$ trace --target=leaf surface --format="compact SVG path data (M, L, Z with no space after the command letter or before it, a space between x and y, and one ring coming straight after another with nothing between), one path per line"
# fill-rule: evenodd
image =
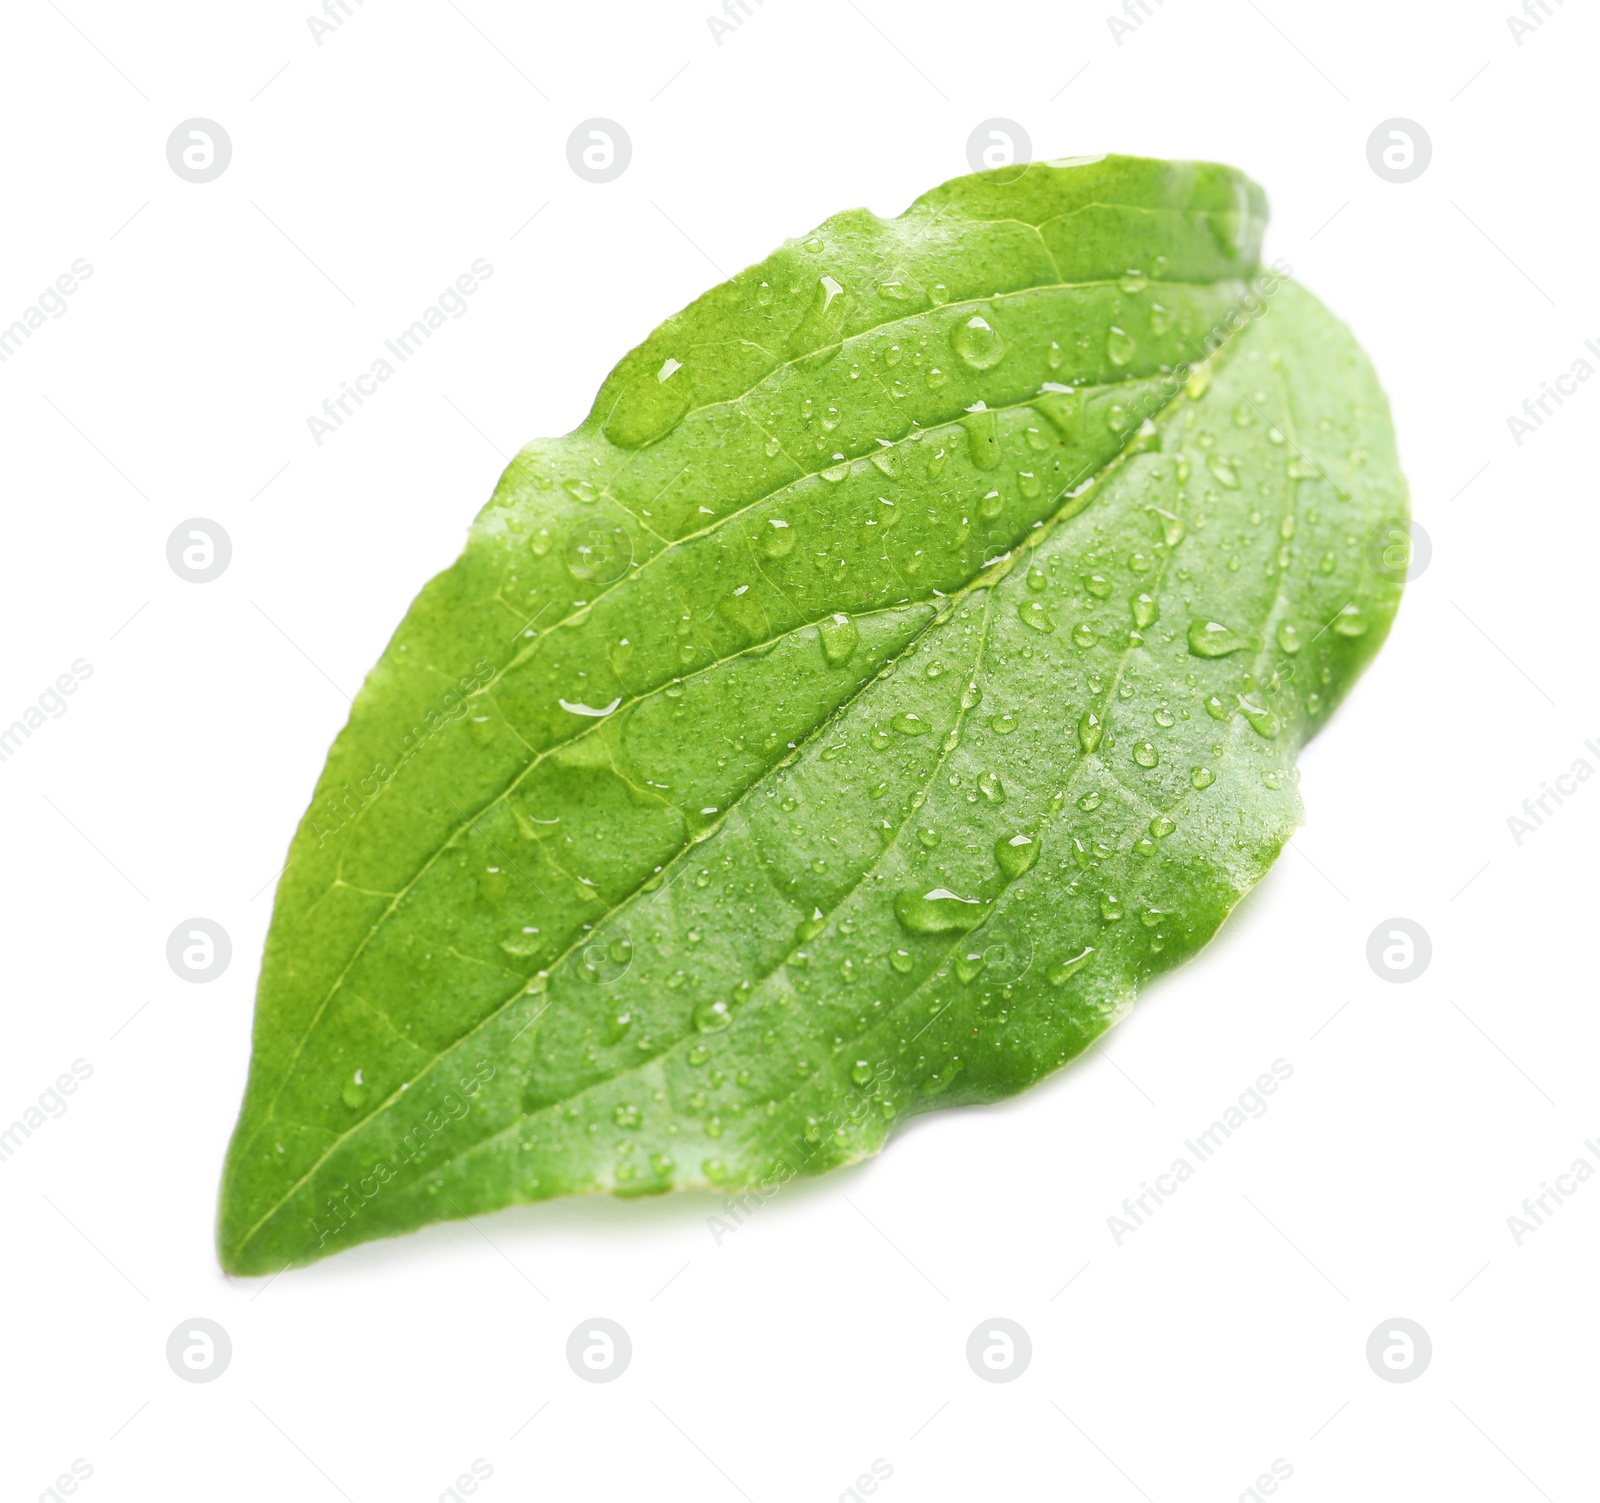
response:
M454 565L424 588L358 697L292 845L265 950L247 1095L224 1172L218 1243L229 1271L258 1274L431 1222L568 1193L765 1185L860 1159L913 1113L1013 1094L1071 1059L1128 1010L1142 981L1193 954L1270 864L1300 818L1294 759L1383 640L1400 595L1390 536L1407 511L1385 400L1351 335L1306 292L1257 266L1266 205L1259 189L1226 167L1109 157L957 178L891 221L848 211L702 297L620 361L581 428L517 455Z

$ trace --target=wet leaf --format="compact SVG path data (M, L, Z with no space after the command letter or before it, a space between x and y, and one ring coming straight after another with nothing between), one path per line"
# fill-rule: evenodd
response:
M218 1240L227 1269L257 1274L431 1222L564 1194L774 1183L876 1153L896 1125L922 1109L1004 1097L1058 1068L1126 1012L1142 982L1194 952L1271 863L1299 818L1293 758L1382 642L1399 594L1368 560L1368 533L1406 510L1385 401L1350 334L1306 293L1256 264L1265 200L1241 175L1222 167L1107 157L954 180L889 222L852 210L703 296L620 362L579 430L528 446L508 468L459 561L424 588L358 697L292 845L265 950L247 1095L225 1169Z

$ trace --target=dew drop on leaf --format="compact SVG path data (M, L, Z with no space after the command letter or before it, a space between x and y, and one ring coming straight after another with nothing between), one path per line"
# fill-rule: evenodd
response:
M1034 837L1021 833L1008 837L1002 836L996 841L993 849L996 862L1008 880L1015 880L1031 870L1037 861L1040 851L1040 844Z
M1213 452L1206 457L1207 468L1220 484L1227 489L1238 489L1240 485L1239 477L1233 465L1220 455Z
M834 613L818 623L819 637L824 657L831 666L838 666L848 662L856 650L860 638L859 629L853 619L845 613Z
M1194 656L1211 659L1227 656L1248 646L1248 640L1222 623L1197 619L1190 624L1187 635L1189 650Z
M1364 635L1368 629L1368 620L1362 606L1355 602L1350 602L1341 609L1333 622L1333 630L1336 635L1348 638L1355 638Z
M732 1021L732 1009L727 1001L720 999L703 1002L692 1013L694 1025L701 1033L717 1032L728 1028Z
M980 371L987 370L998 364L1005 354L1005 341L999 332L979 313L956 321L952 328L950 339L956 354L972 369Z
M770 518L761 533L760 544L762 553L768 558L777 559L787 556L795 548L796 530L784 519Z
M971 932L987 917L992 904L981 899L964 897L940 886L921 893L911 890L902 891L895 896L894 905L895 917L908 932L921 935Z

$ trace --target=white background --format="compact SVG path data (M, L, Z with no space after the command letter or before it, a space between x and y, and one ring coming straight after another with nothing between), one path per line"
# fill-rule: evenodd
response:
M1600 1135L1592 937L1600 787L1590 782L1518 846L1506 820L1600 738L1591 598L1599 382L1517 446L1505 419L1600 339L1594 268L1594 14L1568 3L1517 45L1497 4L1169 0L1118 45L1101 6L767 0L717 45L702 1L526 7L506 0L368 0L318 46L299 6L12 0L5 9L3 324L81 256L94 273L0 371L5 526L0 723L10 723L79 657L94 673L0 771L5 997L0 1037L0 1126L81 1058L94 1074L0 1169L0 1484L26 1503L81 1457L84 1499L436 1500L476 1458L494 1469L479 1498L837 1499L881 1457L880 1499L1235 1500L1281 1457L1291 1500L1592 1498L1600 1183L1588 1182L1518 1246L1506 1219ZM1364 341L1388 390L1431 567L1411 585L1389 644L1304 761L1305 830L1202 958L1157 985L1101 1048L1019 1101L922 1119L872 1163L788 1190L718 1245L712 1197L554 1203L360 1248L270 1282L225 1279L211 1248L216 1183L246 1067L253 988L278 865L348 700L420 584L447 563L517 445L576 425L607 368L660 319L714 282L848 205L890 214L965 166L968 133L992 115L1022 122L1039 157L1114 151L1230 161L1266 185L1274 211L1268 244ZM321 448L304 421L479 256L495 270L454 321ZM1269 1107L1119 1247L1106 1220L1277 1057L1294 1070ZM616 1383L580 1383L563 1357L568 1332L596 1314L626 1326L635 1357ZM220 980L188 985L165 962L168 932L194 914L222 923L235 949ZM1001 1315L1027 1328L1033 1363L1015 1383L981 1383L963 1356L973 1326ZM180 1383L164 1359L169 1331L197 1315L227 1328L234 1358L215 1383ZM592 115L622 122L635 152L621 179L596 187L568 168L567 134ZM167 534L194 515L220 522L234 543L228 572L198 587L167 566ZM235 151L226 174L194 186L168 168L167 135L192 115L221 122ZM1432 965L1408 986L1383 982L1366 963L1367 935L1398 914L1432 935ZM1434 1357L1416 1382L1381 1382L1364 1358L1369 1331L1399 1315L1428 1330ZM1435 153L1419 180L1394 186L1368 167L1367 136L1395 115L1422 123Z

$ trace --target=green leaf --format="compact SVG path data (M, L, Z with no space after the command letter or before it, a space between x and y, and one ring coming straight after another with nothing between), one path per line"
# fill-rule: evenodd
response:
M1011 1095L1070 1060L1128 1010L1142 981L1193 954L1270 864L1299 819L1294 758L1383 640L1399 597L1392 560L1367 539L1407 511L1385 401L1351 336L1305 292L1256 264L1266 207L1260 190L1230 168L1110 157L958 178L894 220L848 211L699 299L620 361L579 430L526 447L506 472L459 561L424 588L358 697L292 845L265 951L247 1096L225 1168L218 1240L228 1270L258 1274L430 1222L575 1192L765 1185L865 1157L915 1112Z

